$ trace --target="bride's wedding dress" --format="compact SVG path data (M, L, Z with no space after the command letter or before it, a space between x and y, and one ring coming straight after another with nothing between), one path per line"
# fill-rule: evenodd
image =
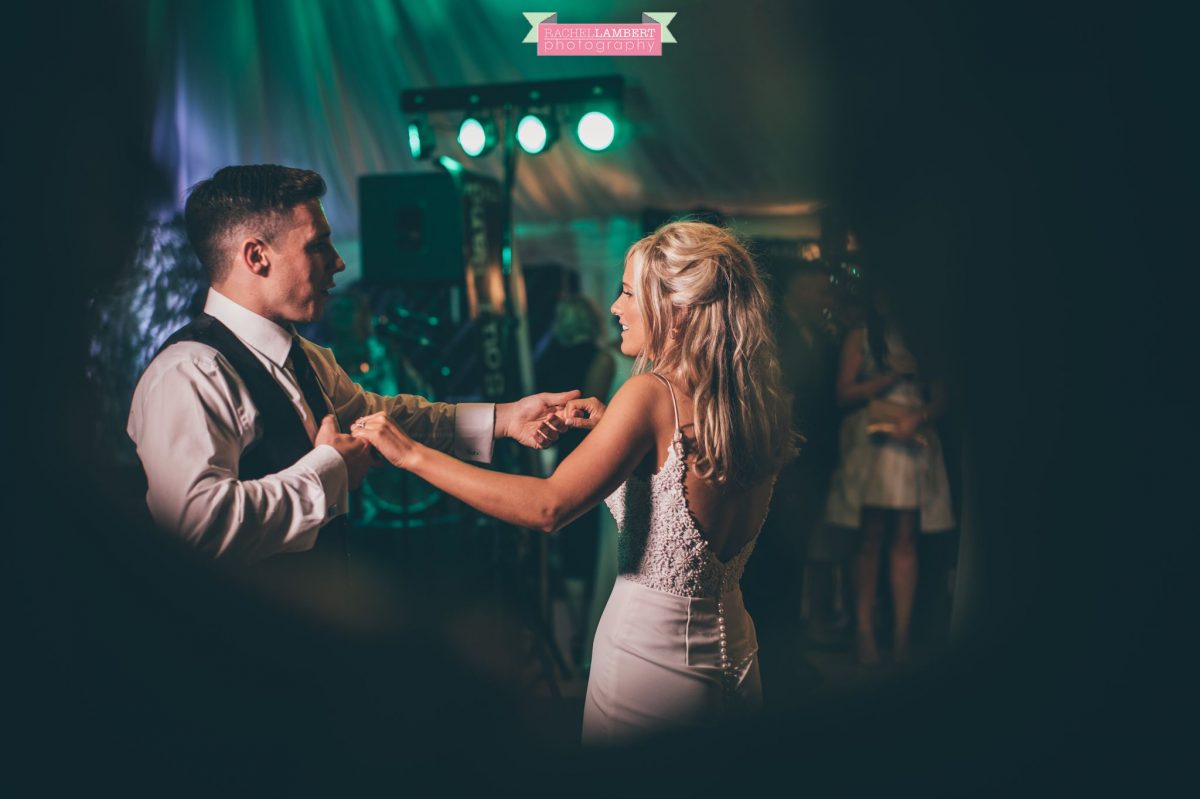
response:
M605 501L617 521L619 575L597 629L584 711L583 744L615 743L658 730L715 723L730 714L761 706L761 689L754 624L744 607L739 582L758 532L728 562L721 562L708 546L687 503L685 488L686 467L676 401L669 382L657 375L669 387L675 411L675 431L666 461L648 480L633 475Z

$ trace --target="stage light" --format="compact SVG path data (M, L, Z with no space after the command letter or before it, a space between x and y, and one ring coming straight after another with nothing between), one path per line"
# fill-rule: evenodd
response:
M602 151L606 149L613 143L616 133L616 126L614 120L608 115L599 111L592 111L583 115L579 120L576 131L577 137L581 144L588 149L594 151Z
M537 154L545 151L553 145L558 136L558 125L552 117L546 115L528 114L521 119L517 127L517 139L522 148L529 154Z
M487 120L481 120L474 117L466 117L461 124L458 133L458 142L465 153L472 157L481 157L487 155L496 144L496 131L494 122Z
M430 158L436 146L436 136L431 126L424 120L418 119L410 122L407 129L410 152L414 160L422 160Z

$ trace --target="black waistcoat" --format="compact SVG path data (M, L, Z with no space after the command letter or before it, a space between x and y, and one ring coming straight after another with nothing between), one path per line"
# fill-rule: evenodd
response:
M194 341L214 348L226 358L243 382L258 412L261 434L239 457L238 480L254 480L276 473L294 464L314 448L301 418L291 400L254 354L221 321L202 312L198 317L169 337L159 352L177 342ZM264 578L290 581L302 580L318 571L327 578L344 578L348 563L348 520L344 513L322 527L312 551L275 555L250 568ZM327 407L311 410L318 418L325 415Z

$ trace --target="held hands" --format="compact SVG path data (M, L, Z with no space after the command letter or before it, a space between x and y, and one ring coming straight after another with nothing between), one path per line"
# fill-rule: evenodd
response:
M510 404L496 406L496 425L497 437L506 435L531 448L542 449L556 441L560 434L571 428L585 430L594 428L606 410L605 404L596 398L580 398L578 389L569 392L536 394Z
M335 417L330 413L324 417L314 439L314 445L328 444L338 451L346 464L350 488L357 489L368 471L378 463L369 444L350 435L338 432Z
M496 404L496 438L507 436L533 449L544 449L557 440L561 433L570 428L589 430L594 427L607 408L596 398L580 399L578 389L568 392L535 394L512 403ZM394 466L405 469L417 445L387 414L381 412L358 419L351 427L351 436L340 436L363 446L367 453L367 468L379 462L374 456L376 452Z
M556 415L569 427L578 429L589 430L595 427L606 410L606 405L596 397L569 400L560 410L556 411Z
M929 439L920 429L927 423L928 417L924 412L903 414L888 420L875 421L870 423L866 426L866 433L879 443L886 439L902 443L910 443L920 446L929 446Z
M916 437L917 430L922 420L921 414L906 414L898 419L895 423L895 429L891 436L896 440L902 442L913 441Z
M920 432L921 427L927 422L927 417L924 413L906 414L894 423L894 429L890 433L891 437L897 441L904 443L911 443L922 447L929 446L929 439L924 433Z
M417 445L386 413L381 412L356 420L350 429L354 439L379 455L398 468L405 468Z
M510 437L529 448L544 449L557 440L560 434L568 428L567 424L557 413L564 405L578 398L580 391L575 390L567 392L534 394L512 403L496 404L495 437Z

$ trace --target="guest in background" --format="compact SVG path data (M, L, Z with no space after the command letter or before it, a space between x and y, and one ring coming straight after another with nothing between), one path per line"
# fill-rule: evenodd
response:
M948 480L939 439L932 422L945 410L944 393L939 384L922 379L916 359L906 347L902 335L888 315L886 299L875 292L866 310L865 325L850 332L843 343L837 382L837 400L853 410L842 422L840 440L841 460L833 476L826 511L827 521L836 526L861 529L861 540L855 562L856 638L859 660L865 664L879 663L874 614L880 556L886 536L888 540L889 580L894 614L893 645L896 661L908 660L910 649L910 627L918 572L916 530L928 533L946 531L954 526Z
M560 299L556 306L552 339L535 364L537 385L557 385L574 380L583 388L583 397L606 396L614 373L614 359L601 342L602 328L600 313L589 299L581 295L570 295ZM568 446L569 434L559 439L559 447Z

